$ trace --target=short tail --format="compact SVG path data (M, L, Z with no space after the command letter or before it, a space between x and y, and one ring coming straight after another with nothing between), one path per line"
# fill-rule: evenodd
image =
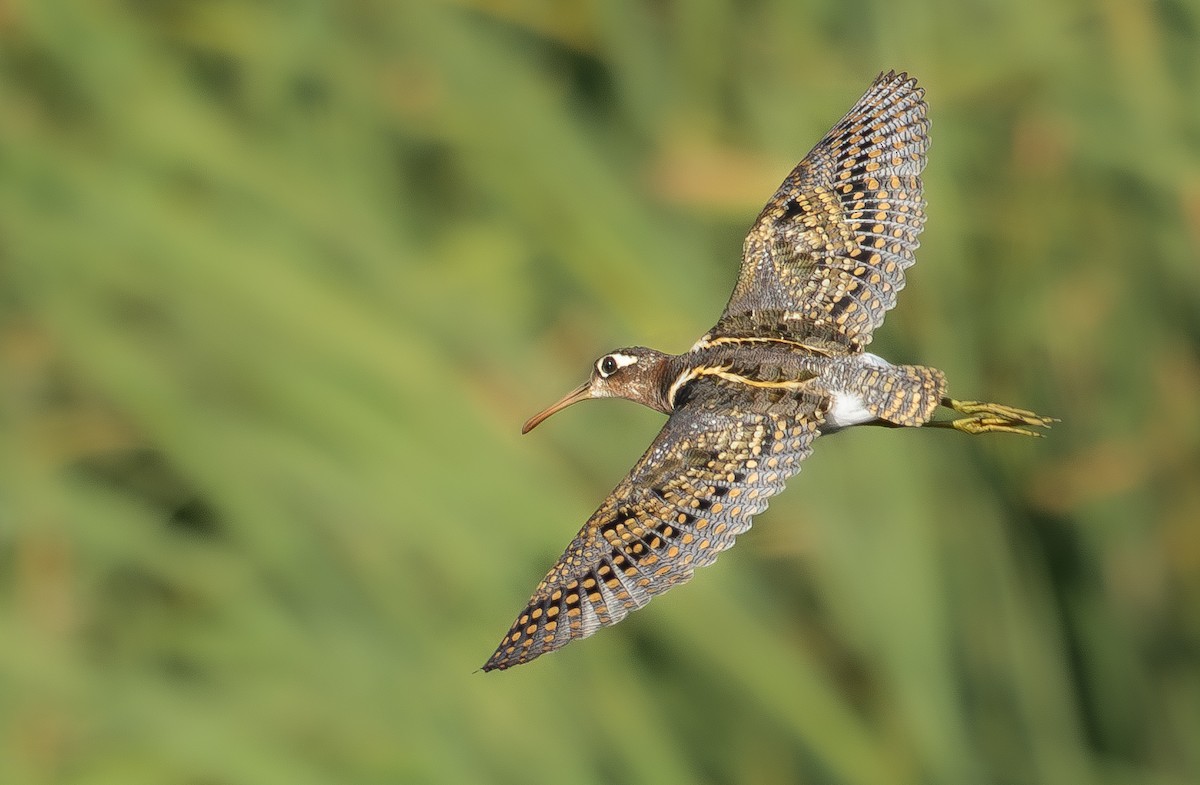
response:
M929 422L942 400L946 386L944 374L937 369L914 365L901 365L886 367L864 366L860 372L863 377L860 381L864 405L871 413L885 422L899 426L916 427Z

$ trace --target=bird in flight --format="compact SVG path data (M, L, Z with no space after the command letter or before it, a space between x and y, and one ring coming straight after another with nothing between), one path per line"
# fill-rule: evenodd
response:
M862 97L790 173L755 221L745 241L740 273L732 295L716 325L683 354L673 355L638 346L607 352L594 363L588 381L524 423L523 434L570 404L593 398L618 397L633 400L669 416L644 455L586 523L542 581L482 670L489 671L520 665L616 622L716 559L784 487L819 436L862 423L900 427L949 427L968 434L995 432L1034 435L1055 420L1003 404L955 400L947 396L944 373L932 367L893 364L864 350L905 284L904 271L912 265L926 214L920 175L925 165L929 125L923 89L904 73L881 74ZM933 420L940 406L958 414L953 420Z

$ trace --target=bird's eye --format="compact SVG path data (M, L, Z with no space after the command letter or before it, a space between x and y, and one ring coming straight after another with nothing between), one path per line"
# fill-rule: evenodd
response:
M603 357L598 366L601 376L608 377L618 369L618 364L615 358L610 355L610 356Z

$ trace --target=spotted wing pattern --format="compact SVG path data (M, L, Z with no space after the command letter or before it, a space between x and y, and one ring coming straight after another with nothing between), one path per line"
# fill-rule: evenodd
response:
M746 240L740 276L723 316L711 335L777 334L831 336L851 352L865 347L904 285L904 270L912 264L925 217L920 175L926 160L928 122L923 90L904 73L882 74L846 116L836 124L790 174L761 213Z
M752 517L766 508L769 498L783 489L786 479L798 471L800 461L808 455L824 414L822 398L801 389L751 388L713 376L702 376L688 383L677 396L675 410L644 456L585 525L544 579L483 669L489 671L519 665L617 622L664 591L689 579L695 568L708 565L751 525Z

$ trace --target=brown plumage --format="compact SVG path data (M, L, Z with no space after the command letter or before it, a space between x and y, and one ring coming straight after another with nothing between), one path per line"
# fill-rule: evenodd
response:
M685 353L674 356L638 346L614 351L597 360L588 381L524 424L525 433L562 408L591 397L626 397L669 415L665 426L636 465L591 517L541 583L483 669L489 671L524 663L624 618L655 595L689 579L695 568L713 563L796 472L818 435L861 423L901 427L946 426L968 433L1001 432L1038 435L1027 426L1048 426L1052 419L1001 404L962 402L946 397L943 373L923 366L896 366L863 351L904 284L904 270L913 264L925 208L920 177L928 145L925 94L908 75L889 72L878 77L867 92L788 176L749 230L736 289L716 326ZM946 421L930 420L940 405L968 416Z

